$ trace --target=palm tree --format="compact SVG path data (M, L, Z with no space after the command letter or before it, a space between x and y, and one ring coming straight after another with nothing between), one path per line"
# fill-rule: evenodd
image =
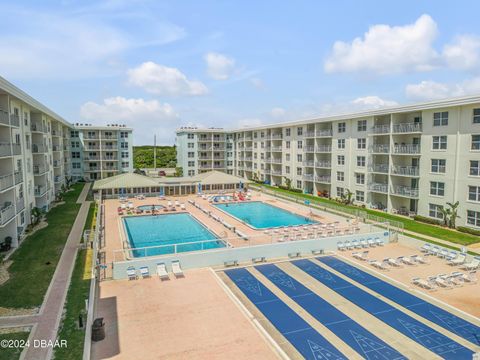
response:
M291 184L292 180L291 179L286 177L287 176L284 176L286 187L289 191L291 188Z
M40 208L36 207L34 207L31 212L32 223L33 225L37 225L40 221L41 217L43 216L43 212Z
M450 208L450 214L449 227L452 228L456 228L456 219L459 218L458 213L458 209L457 209L459 205L459 201L455 202L456 203L447 202L447 204Z
M443 216L444 226L448 226L449 222L449 217L451 214L451 209L448 209L441 205L439 209Z
M347 188L345 193L344 191L341 195L342 202L346 205L350 205L352 203L353 193L348 189Z

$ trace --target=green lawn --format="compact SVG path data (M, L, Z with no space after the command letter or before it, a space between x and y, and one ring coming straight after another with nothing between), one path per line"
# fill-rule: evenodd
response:
M95 213L95 202L92 202L90 205L88 213L84 227L84 230L83 230L85 233L85 230L89 230L91 229L93 217ZM82 243L83 241L84 240L82 236Z
M383 212L370 209L365 209L353 206L349 206L341 204L333 200L323 198L311 195L294 192L266 185L260 185L277 192L300 197L314 201L318 203L334 204L334 205L352 209L359 209L373 215L384 218L388 220L392 220L400 222L404 224L404 229L415 232L419 234L430 236L462 245L467 245L480 242L480 237L447 229L432 225L427 224L403 217L390 214Z
M84 279L84 272L87 250L82 249L78 251L69 289L67 295L65 307L66 313L58 335L58 339L63 340L67 340L68 348L59 348L55 350L55 358L60 359L82 359L85 333L84 329L78 329L78 319L79 315L85 308L85 300L89 295L90 279Z
M19 359L20 355L24 348L0 348L0 360L10 360ZM0 334L0 341L5 340L12 340L27 341L29 334L29 332L17 332L13 333Z
M65 203L54 208L46 215L48 226L27 237L11 258L13 262L9 269L10 279L0 286L0 307L25 308L39 307L42 303L70 231L80 207L76 202L84 184L75 184L72 191L67 192L64 199Z

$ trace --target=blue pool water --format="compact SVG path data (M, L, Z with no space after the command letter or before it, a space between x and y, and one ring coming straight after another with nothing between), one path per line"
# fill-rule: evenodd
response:
M131 248L146 248L144 249L133 250L133 256L138 257L160 255L175 253L175 243L177 252L182 252L204 250L225 247L225 244L221 241L212 241L204 243L200 241L213 240L217 240L217 237L199 222L190 215L185 213L179 214L157 215L144 216L126 217L123 220ZM163 246L156 248L147 248L154 246Z
M276 207L262 202L243 202L245 203L223 204L215 204L215 206L229 214L241 220L255 228L259 229L285 226L311 224L316 222L304 217Z
M137 209L144 211L148 211L152 210L152 206L154 206L155 210L162 210L160 209L165 208L161 205L142 205L137 207Z

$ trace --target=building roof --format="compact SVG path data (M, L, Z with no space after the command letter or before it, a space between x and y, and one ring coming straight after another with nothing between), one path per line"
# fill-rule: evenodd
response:
M227 184L249 183L250 181L243 178L217 171L211 171L191 177L176 177L154 178L134 173L125 173L99 180L95 181L93 186L93 190L115 189L141 187L157 187L167 185L180 185L178 184L191 185L201 183L202 185Z
M93 190L116 189L124 188L143 187L152 187L159 186L159 182L147 176L134 173L125 173L95 181L93 186Z

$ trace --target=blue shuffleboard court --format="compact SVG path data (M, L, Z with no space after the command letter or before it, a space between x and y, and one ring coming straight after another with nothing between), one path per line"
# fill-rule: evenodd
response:
M421 316L455 334L476 345L480 345L480 328L464 319L457 316L445 310L391 284L353 266L335 257L328 257L318 258L318 260L355 281L404 307L420 316Z
M226 270L225 273L236 285L243 293L263 314L273 325L306 359L321 360L335 360L346 359L338 350L296 313L261 283L249 272L243 268L238 269Z
M268 264L255 267L260 272L287 295L296 302L311 315L352 348L359 353L359 355L368 360L383 360L406 359L404 356L373 334L347 316L332 305L310 290L273 264Z
M352 284L309 260L297 260L291 262L296 266L326 286L364 310L411 339L444 359L472 359L473 351L456 342L425 324L417 320L382 300Z

